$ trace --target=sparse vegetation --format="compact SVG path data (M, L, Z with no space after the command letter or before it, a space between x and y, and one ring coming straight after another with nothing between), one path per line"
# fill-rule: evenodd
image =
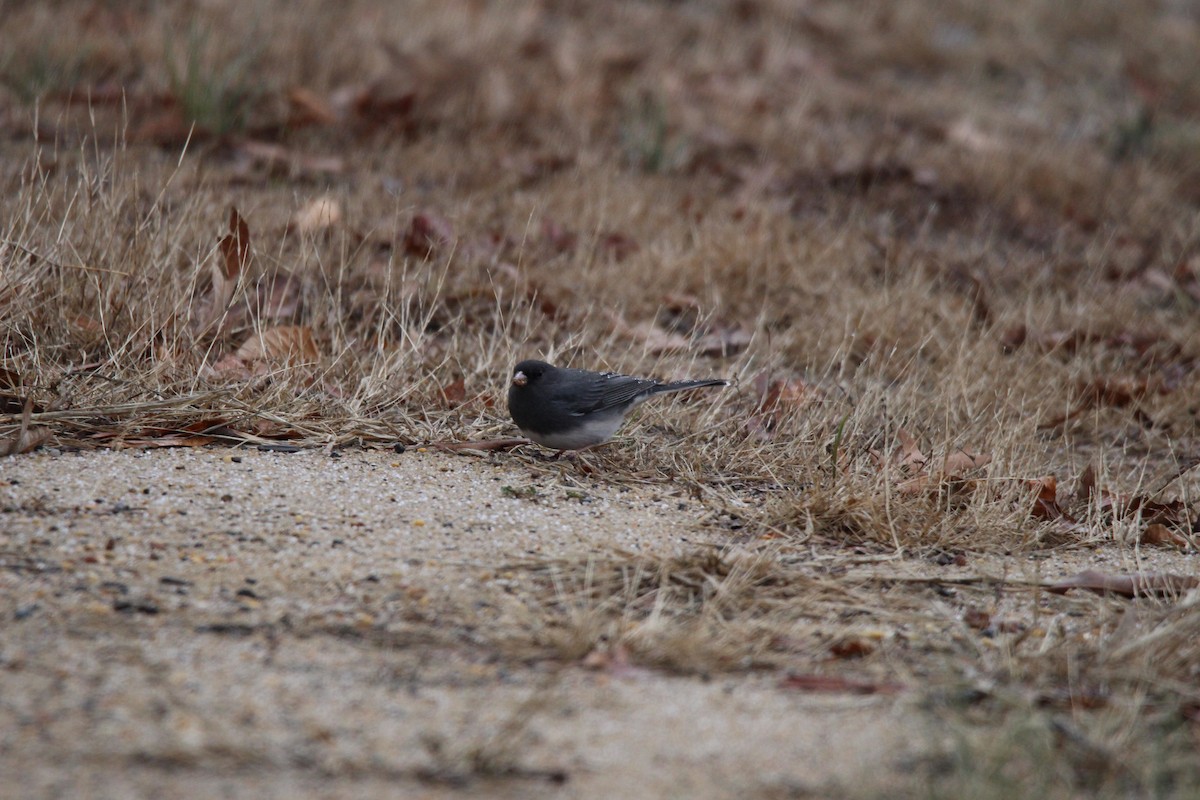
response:
M518 357L662 376L729 376L730 391L647 406L617 440L579 465L517 450L530 482L494 485L496 503L587 508L590 484L649 487L705 509L706 528L729 547L661 556L515 557L431 625L469 625L470 643L519 670L540 663L691 676L779 674L780 691L896 692L947 735L928 760L888 771L888 797L1192 797L1200 722L1198 589L1178 580L1098 593L1085 578L1057 593L1013 567L1036 556L1088 568L1092 550L1154 556L1177 579L1194 575L1200 513L1200 18L1187 4L1101 2L1083 11L1050 0L791 4L783 1L654 4L292 3L190 4L0 4L0 451L279 443L324 448L417 446L509 435L503 382ZM517 731L430 742L430 779L452 783L527 771L521 759L526 705Z
M255 81L262 81L261 44L252 41L247 43L242 51L231 55L214 54L211 32L192 24L182 36L181 51L176 51L175 37L170 33L164 37L164 58L171 96L179 106L184 123L194 124L206 134L221 135L244 131L250 117L252 104L265 100L267 93L265 88L255 86Z

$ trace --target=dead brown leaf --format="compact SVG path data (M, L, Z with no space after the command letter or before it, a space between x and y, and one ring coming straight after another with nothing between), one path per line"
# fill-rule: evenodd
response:
M991 462L991 454L973 454L963 449L959 449L947 455L943 463L942 472L946 480L960 480Z
M251 256L250 245L250 231L248 225L235 208L231 208L228 226L230 231L218 242L219 260L213 262L211 267L212 283L208 293L191 321L192 330L199 335L207 333L222 317L231 302L239 281Z
M294 318L299 315L302 304L302 283L295 275L284 270L278 270L263 277L254 287L254 296L248 300L246 312L250 320L273 321Z
M1080 477L1076 495L1080 501L1093 503L1100 514L1111 519L1123 519L1137 515L1151 527L1158 525L1168 530L1172 528L1189 530L1195 515L1182 500L1157 501L1142 495L1121 495L1098 486L1095 468L1090 465ZM1168 543L1170 537L1164 538L1157 533L1150 534L1151 542L1143 538L1143 542L1150 544ZM1178 534L1171 533L1172 538Z
M978 485L978 474L992 460L989 454L975 453L963 448L955 449L937 462L921 450L918 440L906 428L898 428L896 434L899 447L886 454L872 449L869 454L879 469L897 470L903 478L897 486L897 491L904 495L913 496L928 494L931 499L941 501L953 498L961 498L975 491Z
M8 392L15 393L20 391L22 384L20 375L15 371L0 366L0 392Z
M148 110L138 125L132 129L128 136L129 142L145 142L169 146L176 146L191 140L197 140L207 137L208 132L185 119L182 109L177 102L173 101L159 108Z
M1034 493L1031 514L1036 518L1047 520L1063 520L1070 523L1076 522L1060 505L1057 498L1057 478L1053 474L1042 478L1026 481L1026 483Z
M403 241L408 252L423 257L429 257L451 245L454 239L454 228L447 219L433 212L426 211L415 214Z
M977 481L971 476L991 462L991 456L987 454L976 455L961 449L952 452L944 458L940 467L929 471L922 460L925 456L916 448L915 441L906 444L902 441L901 459L908 462L906 469L917 473L898 485L898 491L903 494L913 495L928 492L935 498L967 494L977 489Z
M901 449L893 457L895 465L908 472L923 471L928 463L928 457L920 450L918 440L904 428L898 428L896 435Z
M335 108L343 102L339 98L349 97L348 106L355 116L367 129L390 128L403 130L409 126L417 97L416 91L406 88L397 90L393 87L378 82L366 87L344 87L335 94L333 104Z
M305 326L276 326L251 335L243 343L233 355L244 364L257 361L272 362L281 362L291 364L316 362L321 356L313 336L311 329Z
M0 413L11 414L21 413L28 401L22 394L22 381L19 373L6 368L0 367ZM36 406L33 409L34 413L43 409Z
M607 232L600 235L597 241L597 251L610 256L617 262L623 261L640 250L640 246L631 236L618 232Z
M290 127L301 127L309 125L332 125L339 121L331 106L314 92L304 87L294 87L288 93L288 100L290 108L289 123Z
M988 629L991 625L992 621L992 617L990 613L982 609L975 607L969 607L964 611L963 622L973 629L982 631Z
M233 353L228 353L206 369L206 374L212 377L228 380L247 380L267 372L267 368L264 363L258 362L253 369Z
M219 263L214 265L214 273L226 281L235 281L244 270L250 258L250 231L248 225L235 208L231 208L228 226L230 232L219 241L218 247L223 259Z
M759 391L760 397L759 410L770 412L791 412L800 410L823 398L825 391L800 378L777 379L768 383L763 375L755 379L755 386Z
M31 426L31 416L33 412L33 404L31 400L25 399L20 427L5 438L0 439L0 457L23 454L40 446L53 437L53 432L45 426Z
M1190 546L1188 540L1180 534L1172 530L1162 523L1155 522L1148 525L1142 533L1140 539L1140 544L1173 547L1185 549Z
M798 377L771 380L765 371L754 378L753 384L759 396L759 403L756 412L747 419L746 426L750 432L762 439L767 440L772 439L779 424L783 419L824 398L825 394L824 390Z
M851 636L836 641L830 646L829 650L832 655L841 659L855 659L864 657L874 652L876 648L875 643L866 638L858 636Z
M303 235L326 231L342 221L342 212L341 205L334 199L328 196L322 196L311 201L295 212L290 221L288 227L289 232L295 232Z
M1155 391L1162 393L1168 391L1163 381L1157 376L1112 376L1100 377L1080 382L1077 387L1077 398L1073 407L1067 413L1041 423L1041 429L1057 427L1076 418L1081 414L1091 409L1105 407L1124 408L1133 404Z
M441 392L445 403L450 407L461 405L466 398L465 379L459 378L454 381L442 387Z

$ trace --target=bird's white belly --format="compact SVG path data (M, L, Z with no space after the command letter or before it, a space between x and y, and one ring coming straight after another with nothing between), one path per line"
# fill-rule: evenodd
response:
M522 433L536 443L548 448L562 450L576 450L597 445L609 440L620 427L625 418L620 414L612 414L584 420L577 428L569 432L545 434L522 429Z

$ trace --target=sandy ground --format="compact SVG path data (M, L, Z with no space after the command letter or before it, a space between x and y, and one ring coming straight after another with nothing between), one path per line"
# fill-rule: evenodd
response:
M414 452L297 453L172 450L143 452L40 453L4 461L0 481L3 633L0 637L0 774L20 797L391 797L401 793L427 797L787 796L810 789L861 782L864 768L903 762L910 749L902 701L887 698L808 696L778 689L778 676L680 677L634 668L624 674L506 658L439 613L504 582L505 562L611 551L666 553L709 538L696 522L704 511L660 489L624 490L573 476L541 477L516 462ZM513 494L536 484L538 503Z
M497 646L496 631L480 630L487 619L518 619L524 600L505 565L616 552L668 554L729 535L702 523L707 509L664 486L623 489L573 470L534 470L514 456L483 458L429 452L272 452L202 449L133 452L39 453L0 461L0 786L17 787L12 797L733 797L780 797L886 793L887 780L918 758L928 735L910 697L810 695L782 689L777 672L684 677L641 668L597 669L581 660L537 659Z

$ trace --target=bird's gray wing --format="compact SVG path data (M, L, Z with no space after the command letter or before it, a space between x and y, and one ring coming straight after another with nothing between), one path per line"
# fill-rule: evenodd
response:
M578 416L624 407L659 384L653 380L637 378L616 373L607 372L603 373L590 373L586 380L580 380L573 385L570 397L565 398L572 414Z

